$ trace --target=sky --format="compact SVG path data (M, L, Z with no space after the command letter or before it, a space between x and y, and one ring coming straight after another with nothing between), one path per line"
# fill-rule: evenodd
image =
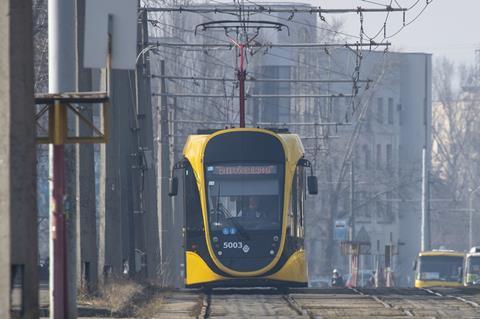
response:
M473 64L475 59L475 49L480 49L480 0L432 0L427 6L425 0L419 0L417 5L411 11L406 13L406 19L407 23L417 16L419 12L426 6L424 12L413 22L387 41L392 43L391 51L432 53L434 58L444 56L458 64ZM374 3L389 4L392 0L374 0L370 1L356 0L314 0L309 3L315 6L319 6L323 8L341 8L372 7L379 8L380 6ZM360 29L359 14L326 15L327 22L335 18L344 20L344 32L358 36ZM364 30L370 36L375 35L381 28L385 20L386 13L370 13L364 15ZM399 30L403 23L403 14L398 12L390 14L387 24L387 36ZM418 0L393 0L392 6L397 2L403 7L410 7ZM384 32L381 32L378 41L382 40ZM354 37L349 40L354 41Z

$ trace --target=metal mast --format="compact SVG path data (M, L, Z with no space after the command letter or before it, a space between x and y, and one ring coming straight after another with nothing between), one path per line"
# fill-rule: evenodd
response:
M247 78L247 74L245 64L245 55L247 47L257 38L261 29L274 29L281 31L284 27L288 32L288 26L281 23L263 20L250 20L248 16L245 16L245 6L243 0L237 7L238 13L232 13L238 16L238 20L220 20L203 23L196 26L195 35L199 27L204 31L208 29L223 29L226 35L232 43L238 50L238 57L236 73L237 79L239 83L239 109L240 127L245 128L245 82ZM236 31L236 39L229 35L232 31ZM247 33L251 30L255 30L252 36Z

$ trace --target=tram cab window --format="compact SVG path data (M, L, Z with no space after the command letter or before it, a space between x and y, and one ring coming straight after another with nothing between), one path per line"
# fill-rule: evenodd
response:
M423 256L419 258L419 266L418 264L419 271L417 275L417 280L430 280L453 281L461 281L462 275L463 257L451 256Z
M210 230L222 229L226 226L230 227L234 224L245 229L280 229L281 221L282 177L280 165L251 164L237 165L226 165L207 166L206 180L207 186L207 204L209 215Z
M480 275L480 255L479 257L475 256L476 257L471 257L467 259L466 272L466 273Z

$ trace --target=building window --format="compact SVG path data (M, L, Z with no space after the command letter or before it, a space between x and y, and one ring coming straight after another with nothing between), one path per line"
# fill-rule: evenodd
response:
M354 149L354 166L357 170L358 169L360 168L360 164L359 149L359 148L357 144Z
M394 103L393 98L388 98L388 124L393 125L394 123Z
M383 124L384 120L384 113L383 98L379 97L381 98L377 98L377 121L379 124Z
M275 123L282 122L290 122L290 99L286 98L279 98L274 98L259 99L260 113L260 121L263 122ZM261 82L263 83L258 83L255 91L261 94L277 95L280 94L290 94L290 83L286 82ZM289 66L266 66L261 68L261 72L265 78L274 79L290 79L291 75L291 70Z
M366 170L370 169L371 166L370 161L371 163L370 155L370 151L367 145L363 145L364 160L365 168Z
M393 166L392 162L393 160L393 156L392 152L393 152L392 146L391 144L387 144L386 147L386 168L389 170L391 170Z
M357 216L364 218L364 221L368 221L369 218L370 220L371 214L368 208L368 193L364 191L360 191L356 193L356 206L358 215Z
M372 113L372 112L369 107L369 109L367 109L366 116L365 121L366 119L366 130L367 132L371 132Z
M382 198L380 197L375 201L376 207L376 216L378 220L382 220L382 216L384 213L384 209L382 201Z
M342 117L341 119L342 114L340 104L340 99L338 98L330 98L331 108L334 115L334 122L338 123L342 122Z
M387 192L386 195L387 199L386 208L386 212L387 216L389 216L393 214L393 199L392 194L391 192Z
M398 114L399 124L400 126L403 125L403 117L402 106L401 104L397 104L397 108Z
M382 165L381 164L381 144L377 144L376 153L376 167L377 169L381 169Z

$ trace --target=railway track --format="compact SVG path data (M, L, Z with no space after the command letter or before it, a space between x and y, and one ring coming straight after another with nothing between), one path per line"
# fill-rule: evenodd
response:
M347 288L327 289L292 289L288 291L281 291L274 289L217 289L206 291L188 292L176 292L164 298L162 310L156 318L200 318L204 319L219 318L282 318L369 318L373 317L380 318L480 318L480 307L477 302L480 298L480 290L476 289L463 290L459 289L434 290L409 288L351 289Z

